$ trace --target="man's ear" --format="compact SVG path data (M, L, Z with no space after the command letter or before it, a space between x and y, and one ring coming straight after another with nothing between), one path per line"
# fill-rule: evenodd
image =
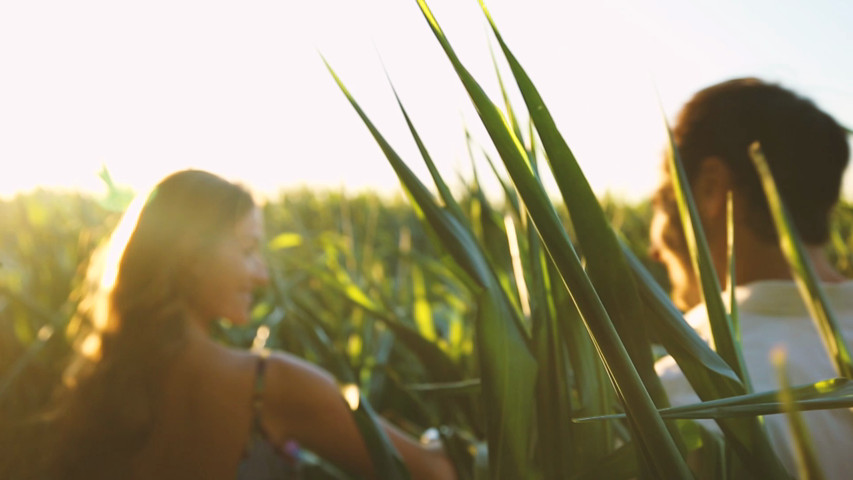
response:
M698 173L695 177L692 187L693 194L701 217L707 222L721 219L725 220L727 199L727 192L732 188L731 179L731 171L721 158L714 156L705 158L701 161Z

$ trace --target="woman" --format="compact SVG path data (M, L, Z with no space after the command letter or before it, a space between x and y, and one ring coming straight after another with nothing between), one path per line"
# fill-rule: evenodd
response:
M162 181L147 198L134 225L129 214L122 223L131 227L126 242L120 240L121 224L111 242L124 248L114 258L117 268L109 269L109 255L98 291L106 300L106 308L97 309L97 294L86 304L94 330L79 347L86 361L73 365L69 378L71 398L62 419L54 475L65 478L178 478L182 479L293 478L286 473L292 466L285 447L294 441L354 473L371 477L373 472L368 453L334 379L329 374L297 358L280 352L265 358L218 344L208 334L212 322L221 317L242 325L248 321L253 291L269 280L261 252L263 232L261 215L247 190L209 173L191 170L174 173ZM455 478L453 469L441 450L425 448L389 425L383 425L415 478Z

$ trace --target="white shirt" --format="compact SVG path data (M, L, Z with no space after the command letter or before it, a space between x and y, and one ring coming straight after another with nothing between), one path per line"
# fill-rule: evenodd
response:
M808 384L838 376L795 284L791 281L762 281L735 288L741 329L744 360L755 392L779 389L778 374L770 359L771 352L779 346L787 353L786 369L792 386ZM801 412L813 441L813 446L827 479L853 479L853 413L847 409ZM848 346L853 347L853 281L836 284L823 284L822 287ZM671 356L660 358L655 367L673 406L695 403L700 401ZM790 472L796 472L793 444L785 415L779 414L764 416L771 443ZM714 347L705 305L700 305L685 314L685 318L703 339ZM719 431L712 420L702 424Z

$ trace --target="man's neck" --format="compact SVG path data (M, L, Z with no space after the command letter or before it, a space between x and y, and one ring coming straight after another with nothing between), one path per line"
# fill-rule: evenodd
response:
M778 245L760 240L747 233L739 238L735 249L736 261L736 281L739 286L761 280L785 280L793 278L789 265ZM826 255L824 247L819 245L805 245L805 252L810 261L818 279L823 282L835 283L847 280L833 266ZM721 266L718 258L718 268L722 268L719 272L726 272L724 262Z

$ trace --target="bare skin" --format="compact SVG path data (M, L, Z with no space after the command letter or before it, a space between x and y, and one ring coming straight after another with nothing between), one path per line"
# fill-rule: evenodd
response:
M136 478L186 478L233 479L244 448L248 441L251 421L251 399L254 380L254 366L256 359L248 353L231 350L204 339L198 329L191 328L186 348L176 360L163 383L163 395L158 409L162 420L155 426L152 436L135 460Z
M214 342L200 328L192 328L186 349L176 362L164 384L164 396L160 408L162 419L149 442L137 457L137 478L214 479L233 479L249 437L251 418L251 398L257 359L253 354L224 347ZM274 443L282 445L290 439L336 463L347 470L374 479L369 455L335 381L328 373L295 357L279 353L271 356L268 361L262 420ZM454 479L456 474L442 450L423 446L392 426L384 424L385 429L415 479Z

